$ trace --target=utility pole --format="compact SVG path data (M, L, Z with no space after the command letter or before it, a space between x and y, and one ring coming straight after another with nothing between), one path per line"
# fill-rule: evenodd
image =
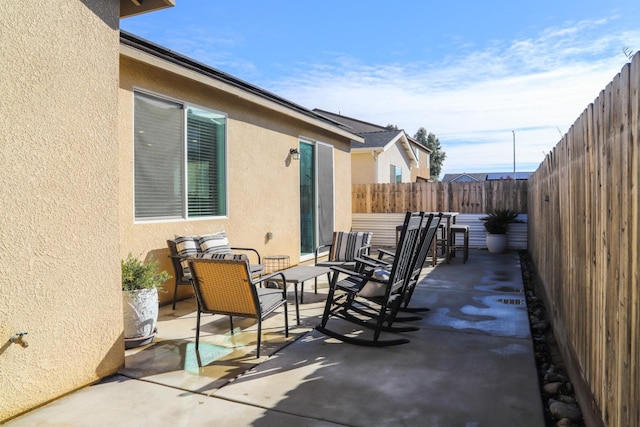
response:
M513 135L513 167L514 179L516 179L515 175L516 173L516 163L515 144L515 130L512 131Z

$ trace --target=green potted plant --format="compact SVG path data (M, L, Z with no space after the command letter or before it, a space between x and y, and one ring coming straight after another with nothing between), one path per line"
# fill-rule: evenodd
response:
M173 276L164 271L159 271L157 260L151 260L145 263L134 257L130 252L126 259L121 261L124 327L125 349L131 348L146 344L152 341L157 331L156 327L158 315L158 289L161 289L164 282Z
M487 232L486 242L489 252L496 253L501 253L506 250L508 241L507 234L509 224L523 222L517 218L519 213L509 209L496 209L486 214L488 215L480 218Z

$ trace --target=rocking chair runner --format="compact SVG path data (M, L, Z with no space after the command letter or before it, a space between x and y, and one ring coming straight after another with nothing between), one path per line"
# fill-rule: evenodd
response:
M420 233L424 213L414 214L407 212L403 225L397 249L396 255L388 273L388 277L381 277L387 274L377 275L373 268L369 268L362 271L352 271L332 266L333 274L322 320L316 329L324 334L348 343L378 347L408 343L409 339L403 338L387 340L380 340L381 332L405 332L418 330L414 327L397 327L391 326L389 314L396 311L402 299L399 293L404 288L413 264ZM357 338L345 335L327 327L330 317L337 317L367 328L373 329L373 339ZM359 259L360 262L367 263L365 259ZM367 302L373 302L375 306L371 306ZM343 275L348 276L340 280Z
M285 328L285 336L288 337L288 319L286 289L263 288L255 285L278 276L284 283L285 277L282 271L262 276L254 281L246 256L245 259L214 259L190 258L188 262L191 271L194 290L197 300L196 351L199 347L199 340L201 313L229 315L231 333L234 334L233 316L252 318L256 319L258 327L257 336L257 357L260 357L261 334L262 320L281 306L284 306Z

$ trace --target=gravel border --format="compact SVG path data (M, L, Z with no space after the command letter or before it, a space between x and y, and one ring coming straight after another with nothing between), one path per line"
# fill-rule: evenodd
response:
M543 301L536 296L537 276L533 268L530 256L526 251L520 251L520 257L522 276L526 298L536 363L538 374L546 424L547 427L581 427L585 426L582 414L574 392L573 386L568 375L554 336L550 321L547 316Z

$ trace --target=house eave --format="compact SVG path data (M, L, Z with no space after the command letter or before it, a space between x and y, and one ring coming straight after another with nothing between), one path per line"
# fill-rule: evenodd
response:
M360 148L351 148L350 152L354 154L373 153L380 153L384 151L383 148L379 147L372 148L370 147L362 147Z
M410 167L418 167L418 162L414 152L410 143L404 131L402 131L394 138L390 142L385 145L384 149L385 151L395 144L396 142L400 142L400 145L403 149L409 160Z
M175 0L120 0L120 19L125 18L159 10L175 6Z

